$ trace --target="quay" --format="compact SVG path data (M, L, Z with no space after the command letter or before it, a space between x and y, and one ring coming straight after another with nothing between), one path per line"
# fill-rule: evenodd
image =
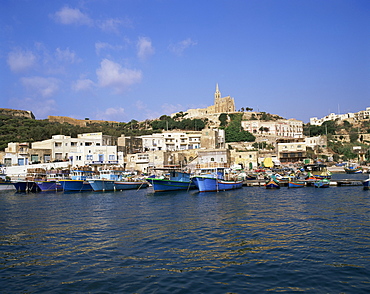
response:
M363 184L363 180L343 179L340 180L330 181L330 186L339 186L337 187L346 186L362 186ZM244 180L243 182L243 186L251 187L256 186L264 186L267 180L263 179L257 179L255 180ZM305 182L305 186L309 186L313 185L313 181L302 180L298 180L301 182ZM283 186L288 186L288 181L286 180L279 180L280 185Z

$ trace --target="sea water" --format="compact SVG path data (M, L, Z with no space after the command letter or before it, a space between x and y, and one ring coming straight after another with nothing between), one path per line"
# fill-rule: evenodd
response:
M363 190L361 186L320 188L308 187L291 189L284 187L278 190L268 190L261 187L244 187L238 190L214 193L199 193L194 190L179 192L153 193L152 188L108 193L89 192L81 193L28 193L0 192L0 293L9 293L227 293L370 293L370 191ZM366 175L342 175L341 178L358 177L365 179Z

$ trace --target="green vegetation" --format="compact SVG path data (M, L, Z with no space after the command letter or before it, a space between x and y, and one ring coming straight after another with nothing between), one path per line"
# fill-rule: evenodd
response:
M225 129L225 139L226 143L233 142L251 142L255 141L255 136L253 135L249 132L242 129L241 123L243 115L242 113L237 113L233 114L229 114L230 121L227 124L224 114L221 114L219 118L222 124L223 122L224 124L225 125L219 127Z
M151 126L154 131L165 130L172 130L176 129L183 130L190 130L199 131L205 128L205 127L207 123L207 119L201 120L203 119L186 119L178 120L179 118L183 118L186 114L182 116L178 116L178 114L176 114L173 119L172 117L166 115L162 115L159 120L155 120L151 122Z

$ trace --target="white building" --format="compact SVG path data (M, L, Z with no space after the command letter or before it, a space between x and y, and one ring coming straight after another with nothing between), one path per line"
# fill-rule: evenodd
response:
M106 166L117 165L124 166L124 156L123 152L117 152L117 146L100 146L92 145L90 146L78 146L76 151L70 152L68 154L69 159L71 166L75 167L78 166L83 166L87 165L94 166L102 166L102 165Z
M71 136L57 135L52 136L52 139L32 143L32 149L47 149L51 150L50 161L61 160L69 160L69 153L78 152L78 148L82 146L87 146L85 147L94 146L110 146L117 145L117 139L111 136L104 135L100 132L96 133L92 133L78 134L77 138L72 138Z
M350 119L359 120L370 119L370 107L367 107L366 110L363 110L356 113L352 113L340 114L331 113L323 118L319 119L315 117L310 118L310 124L319 126L323 123L327 121L334 121L338 119L344 121L342 120Z
M191 149L196 149L200 148L200 143L202 135L202 132L179 132L174 131L170 132L166 132L157 134L147 135L141 136L143 143L143 151L153 151L157 150L170 151L186 150Z
M254 120L242 121L241 124L243 129L255 135L262 135L279 137L292 138L303 138L303 121L298 120L294 119L287 119L289 120L266 121Z

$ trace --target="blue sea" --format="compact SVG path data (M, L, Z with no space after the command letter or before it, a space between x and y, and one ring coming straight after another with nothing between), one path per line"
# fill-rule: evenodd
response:
M360 185L322 189L311 187L292 189L284 187L278 190L268 190L262 187L244 187L238 190L214 193L199 193L194 190L181 192L153 193L152 188L111 193L86 192L82 193L32 193L0 192L0 293L250 293L370 293L370 191L365 191ZM368 175L333 175L337 177L366 179Z

